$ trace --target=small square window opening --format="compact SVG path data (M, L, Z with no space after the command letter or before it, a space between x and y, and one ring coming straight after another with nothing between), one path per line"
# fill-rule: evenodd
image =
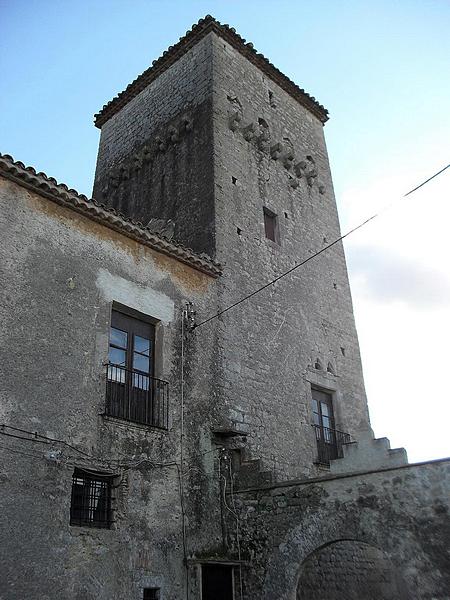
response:
M111 506L112 494L111 495L113 478L111 475L103 473L94 473L75 468L73 475L72 484L70 520L70 525L95 527L104 528L110 528L112 523L112 510Z
M266 238L274 242L278 243L277 215L268 209L264 207L264 225Z

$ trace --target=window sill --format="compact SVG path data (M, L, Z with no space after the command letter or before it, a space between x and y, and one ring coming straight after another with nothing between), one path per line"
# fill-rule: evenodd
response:
M321 470L328 472L330 471L330 464L323 463L316 460L313 464L318 468Z
M267 246L273 250L277 251L277 252L281 251L281 243L274 241L273 241L269 238L266 237L265 240Z

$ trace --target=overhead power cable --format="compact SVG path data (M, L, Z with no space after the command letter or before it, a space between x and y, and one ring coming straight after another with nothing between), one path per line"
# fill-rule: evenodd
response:
M172 466L181 467L178 463L174 461L159 463L154 461L147 457L139 457L134 461L122 462L118 459L108 460L99 456L89 454L82 450L63 440L50 437L40 434L34 431L30 431L7 424L0 424L0 434L5 436L23 441L34 443L41 443L49 445L57 444L61 444L79 453L84 457L93 461L110 465L116 464L116 468L132 469L144 464L148 464L154 467L168 467ZM202 458L205 455L221 451L223 449L218 447L204 452L191 455L192 459ZM9 429L26 435L17 435L4 430ZM36 454L32 457L42 459L42 454Z
M238 300L224 309L219 311L210 317L194 325L193 330L217 318L266 289L315 258L363 227L382 214L392 206L393 202L388 205L333 241L322 248L318 251L306 258L264 285ZM428 183L449 168L450 163L443 168L399 198L403 198L413 193Z

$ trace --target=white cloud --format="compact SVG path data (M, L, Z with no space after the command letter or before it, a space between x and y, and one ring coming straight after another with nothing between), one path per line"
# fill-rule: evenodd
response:
M385 303L399 301L412 308L426 310L442 307L450 308L450 280L447 273L437 268L429 267L419 259L399 255L385 247L361 245L350 247L348 254L348 266L354 283L359 289L362 294L366 294L369 299Z
M365 181L354 181L351 188L344 183L340 201L342 228L344 232L394 200L393 205L378 218L348 238L345 244L372 422L376 435L389 437L393 446L405 446L412 462L450 455L450 436L448 432L450 397L446 383L449 358L450 328L449 310L450 306L450 169L407 198L400 198L403 194L449 162L447 144L427 142L391 165L388 156L374 165L372 173L365 173Z

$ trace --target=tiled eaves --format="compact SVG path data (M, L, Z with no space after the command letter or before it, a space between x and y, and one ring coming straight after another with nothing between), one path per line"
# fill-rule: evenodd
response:
M200 19L177 43L166 50L159 59L153 61L152 66L147 69L99 111L94 118L95 125L99 128L131 100L210 32L213 31L225 40L289 94L312 113L324 124L328 119L328 112L315 98L311 96L286 76L277 68L262 54L257 52L252 43L248 43L233 28L226 24L222 24L208 14L204 19Z
M147 246L156 251L172 257L212 277L219 277L222 273L222 267L205 254L197 254L192 250L170 240L159 234L155 234L138 222L133 221L122 214L81 194L41 172L37 172L33 167L26 167L22 162L16 161L9 155L0 154L0 175L60 205L75 211L99 223Z

